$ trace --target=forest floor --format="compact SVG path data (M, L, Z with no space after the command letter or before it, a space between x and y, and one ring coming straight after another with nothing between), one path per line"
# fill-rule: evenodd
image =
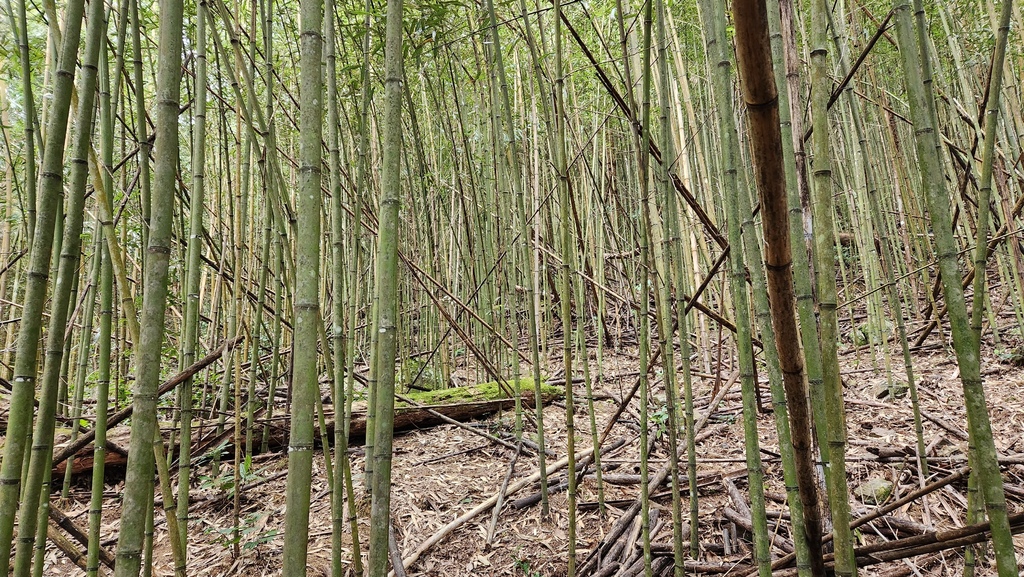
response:
M447 524L497 493L512 464L511 485L537 471L536 455L525 452L516 460L515 452L451 424L397 434L394 447L392 509L397 546L405 556ZM568 534L565 491L551 494L549 516L542 516L540 506L503 507L490 543L486 540L492 510L474 517L424 553L408 570L409 576L558 576L566 573ZM878 397L887 386L885 369L872 363L867 348L855 353L848 343L841 359L849 431L848 476L854 514L872 509L856 492L863 483L880 478L894 483L890 502L921 486L914 455L915 438L909 395ZM256 457L252 479L261 484L241 494L241 555L234 557L228 541L233 523L230 498L208 501L195 510L189 526L189 575L280 575L287 456L281 452ZM727 478L746 493L743 429L738 385L734 384L718 406L708 410L715 378L693 379L698 417L709 416L696 446L699 492L701 563L726 575L731 565L750 563L749 536L722 516L726 508L738 509L725 488ZM933 480L953 473L966 465L966 420L957 369L951 353L933 338L913 355ZM605 514L599 513L596 478L589 474L578 490L577 558L581 564L639 494L639 443L635 400L612 427L606 445L623 438L623 446L603 455ZM1011 514L1024 510L1024 371L1020 340L998 347L987 346L982 353L985 383L998 452L1009 461L1003 468ZM894 522L861 527L856 534L861 543L964 525L966 482L964 478L893 512ZM639 363L635 346L605 352L604 379L594 394L597 429L602 430L635 382ZM316 453L309 527L309 576L330 575L331 517L323 454ZM868 568L861 575L959 575L964 564L962 547ZM770 512L784 513L784 489L772 413L762 413L758 417ZM558 402L544 409L545 438L554 461L566 455L565 404ZM666 483L656 490L651 505L660 512L652 542L672 542L671 503ZM87 525L88 479L81 479L66 502L53 502L83 527ZM157 514L153 576L171 575L171 560L162 513ZM364 465L362 446L351 450L364 552L368 533L367 512L360 473ZM575 386L577 452L591 446L583 383ZM208 466L192 479L194 501L228 495L211 481ZM71 576L82 572L50 544L44 574ZM510 412L474 423L475 427L497 434L512 432L515 416ZM104 535L117 535L119 510L116 497L105 502ZM666 442L660 437L650 458L651 476L666 462ZM890 354L895 381L905 382L898 346ZM111 498L121 494L121 481L112 478L106 492ZM535 492L536 484L508 497L513 500ZM1024 559L1024 536L1017 536L1018 559ZM988 556L978 575L993 575ZM345 564L350 562L350 537L346 528ZM724 369L719 382L726 385L731 369ZM770 402L766 384L762 393L766 407ZM633 548L638 527L633 525L630 544ZM561 358L559 351L551 351L552 362ZM660 382L652 393L662 399ZM104 545L113 552L113 539ZM731 552L724 550L727 535Z

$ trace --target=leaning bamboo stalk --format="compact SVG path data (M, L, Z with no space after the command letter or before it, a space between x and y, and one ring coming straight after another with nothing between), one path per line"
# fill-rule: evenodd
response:
M865 566L915 557L935 552L959 548L983 542L990 538L986 533L991 530L989 523L985 522L950 530L929 532L925 534L858 547L855 551L858 565ZM1024 514L1015 514L1009 518L1012 533L1017 534L1024 532ZM792 576L796 570L785 570L774 573L781 576ZM826 557L828 567L832 569L833 561L831 554Z
M974 333L974 338L980 347L986 275L984 273L988 256L988 241L990 214L989 208L992 192L992 179L996 133L998 125L1003 69L1009 32L1012 1L1005 1L1003 6L996 34L996 45L993 53L988 90L988 99L985 111L984 138L981 152L982 162L979 186L977 226L977 237L974 264L973 300L971 314L971 328Z
M598 62L571 22L563 15L563 22L573 39L585 55L602 85L609 93L616 105L626 116L630 124L637 130L642 124L642 119L638 117L637 112L616 89L607 74ZM720 231L704 208L696 199L693 194L684 184L681 178L673 171L670 176L673 186L696 216L701 223L706 233L724 250L728 245L726 238ZM651 157L658 163L671 161L664 159L660 148L654 140L649 139L648 146Z
M917 500L967 476L970 471L970 467L965 467L945 477L936 480L899 498L889 502L882 506L875 509L871 512L850 521L850 529L852 530L878 519L907 504ZM775 571L784 567L796 559L796 555L791 553L779 558L772 562L771 569ZM833 537L827 534L822 541L827 542ZM748 577L755 572L744 573L742 577Z
M72 167L67 200L67 213L64 224L55 282L51 299L51 307L44 353L45 362L39 387L40 393L38 412L32 437L32 445L19 508L18 538L15 556L14 573L15 577L29 577L34 559L33 546L36 541L44 546L52 471L49 465L52 459L55 421L65 347L66 333L73 290L78 278L78 265L81 258L81 239L83 227L86 184L88 180L86 154L92 133L100 42L105 33L106 23L101 6L90 6L81 78L82 95L75 119L75 130L70 153ZM70 65L74 67L76 52L71 52ZM19 433L8 431L8 439ZM62 58L70 56L67 50ZM20 347L18 357L22 356Z
M42 209L36 216L28 276L12 381L13 390L10 401L10 414L0 476L0 567L8 567L13 548L14 522L19 503L20 482L33 415L32 406L35 392L37 357L56 217L61 205L63 182L64 146L76 66L84 2L74 0L66 6L65 44L61 58L61 74L57 75L53 89L52 112L48 119L39 204Z
M974 463L989 518L992 524L992 537L1000 577L1009 577L1017 573L1015 553L1007 515L1005 499L980 368L979 344L972 331L961 284L956 244L953 235L948 196L943 178L941 158L938 153L939 144L930 96L925 84L929 71L919 54L927 50L913 34L909 3L904 0L895 5L895 18L912 120L914 124L920 174L927 198L942 284L966 405L971 443L974 448Z
M986 262L988 258L989 206L992 193L992 178L994 151L998 118L1003 69L1002 65L1005 59L1012 1L1004 2L996 36L996 43L991 64L987 103L985 112L984 137L981 154L982 160L978 197L977 236L974 263L973 301L971 312L971 328L976 346L976 354L980 357L983 315L985 307ZM978 475L972 473L968 489L968 518L972 521L980 520L979 512L983 506L979 498ZM965 575L972 575L978 552L974 547L969 547L965 553ZM969 456L977 461L977 454Z
M225 341L205 357L201 359L162 384L156 391L157 397L161 396L174 389L187 379L193 376L220 358L225 350L234 346L238 343L239 339ZM71 456L94 441L97 434L95 428L80 436L77 440L66 445L54 455L53 464L55 466L65 461ZM110 416L107 422L108 429L124 421L134 413L135 408L132 404Z

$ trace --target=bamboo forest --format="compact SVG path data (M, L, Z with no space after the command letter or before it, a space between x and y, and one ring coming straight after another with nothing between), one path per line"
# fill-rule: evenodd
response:
M343 577L1019 576L1024 565L1024 8L1004 0L0 0L0 577L320 576Z

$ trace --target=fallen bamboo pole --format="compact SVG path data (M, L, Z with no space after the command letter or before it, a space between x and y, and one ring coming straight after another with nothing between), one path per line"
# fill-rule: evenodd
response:
M855 549L856 565L860 567L900 560L983 542L989 539L990 523L985 522L949 530L930 532L926 534L859 547ZM1009 516L1011 533L1015 535L1024 532L1024 512ZM773 573L773 575L790 577L797 574L797 569L788 569ZM832 554L825 556L826 568L833 567Z
M172 390L218 359L221 355L235 346L244 337L240 336L233 339L223 341L220 346L205 357L191 365L161 385L157 393L158 397L163 395ZM89 445L95 438L95 429L84 433L76 440L69 443L53 456L52 466L55 467L69 458L83 448ZM107 423L107 427L109 430L132 415L134 406L131 405L109 417Z
M970 471L969 467L965 467L955 472L935 481L894 501L876 509L868 514L851 521L850 526L854 529L881 517L902 506L923 496L933 492L967 475ZM773 571L783 568L795 559L795 554L789 554L774 561L771 567ZM831 535L826 535L823 539L824 544L831 540ZM742 576L747 577L757 572L756 568Z
M88 547L88 536L85 531L81 528L70 518L62 511L52 504L48 508L48 515L52 523L61 528L84 547ZM103 547L99 547L99 559L104 565L110 569L114 569L115 557Z

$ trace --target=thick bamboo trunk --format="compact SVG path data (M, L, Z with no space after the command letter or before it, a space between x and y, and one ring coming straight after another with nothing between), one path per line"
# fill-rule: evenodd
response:
M777 94L770 51L767 16L764 0L736 0L732 6L736 25L736 49L750 129L750 134L757 186L761 201L769 295L772 308L772 317L788 405L799 491L805 514L805 534L809 549L812 574L817 577L825 574L822 558L820 510L811 435L811 419L796 317L792 275L792 260L787 221L786 186L783 163Z
M301 115L300 164L297 203L296 259L294 305L295 325L293 354L294 376L292 383L291 416L288 455L289 468L286 493L287 504L283 566L284 575L304 575L306 571L308 540L308 529L314 437L314 411L318 395L318 353L320 240L323 95L323 81L321 69L323 4L321 0L301 0L300 5L301 36L300 51Z
M371 496L369 551L368 561L370 577L384 577L387 573L388 545L388 527L390 523L391 467L393 444L394 401L398 314L398 279L399 213L401 202L402 118L401 103L401 86L404 78L402 29L403 13L403 0L388 0L386 16L384 110L384 134L381 185L380 220L376 269L377 322L375 355L376 383L371 406L375 409L373 436L373 454L367 457L373 461L373 475L370 480Z

